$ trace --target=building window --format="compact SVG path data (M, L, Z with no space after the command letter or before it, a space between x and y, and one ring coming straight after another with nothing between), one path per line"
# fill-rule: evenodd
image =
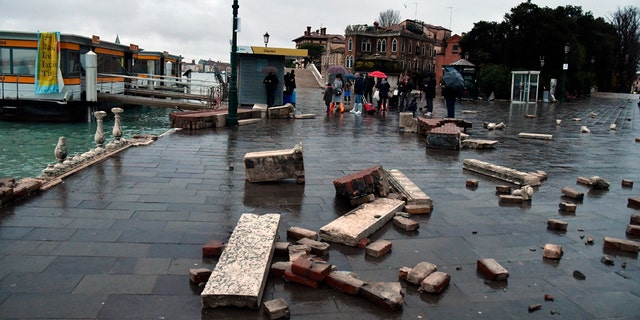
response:
M430 47L429 52L430 50L429 56L433 58L435 54L434 54L435 52L433 44L430 44Z
M454 44L452 47L452 53L458 53L459 49L459 48L458 44Z
M405 42L406 41L402 40L401 47L401 52L404 53L405 51Z
M393 39L392 41L391 48L391 52L397 52L397 39Z
M426 45L423 44L422 49L422 53L421 51L422 56L425 56L426 54Z
M346 59L346 66L347 68L351 68L353 67L353 63L354 59L353 56L348 56Z
M369 39L363 39L362 42L361 47L361 51L364 52L371 52L371 43Z
M386 52L386 39L382 39L377 41L377 52Z
M351 38L349 38L348 43L348 50L350 53L353 49L353 39Z
M410 61L409 59L408 64L407 70L411 70L412 66L411 59Z
M413 45L412 41L409 41L408 52L410 54L411 54L413 49Z

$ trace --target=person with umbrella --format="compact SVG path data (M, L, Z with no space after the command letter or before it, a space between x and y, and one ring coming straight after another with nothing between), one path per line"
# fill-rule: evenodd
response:
M338 105L340 108L340 113L344 113L343 94L343 86L344 84L342 80L342 74L336 74L333 84L333 92L334 94L330 109L331 114L335 110L337 110Z
M455 69L451 67L445 67L444 69L445 73L442 79L442 94L445 99L445 103L447 108L447 118L455 118L455 101L459 94L464 88L464 80L461 74Z
M263 83L265 86L267 97L267 107L273 107L275 102L275 95L277 87L278 87L279 81L277 77L273 71L270 71L266 77L264 78Z

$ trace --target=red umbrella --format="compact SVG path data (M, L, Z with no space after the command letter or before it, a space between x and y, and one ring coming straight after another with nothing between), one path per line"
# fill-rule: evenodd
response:
M380 71L374 71L370 73L369 72L368 76L380 78L387 78L387 75L384 73Z

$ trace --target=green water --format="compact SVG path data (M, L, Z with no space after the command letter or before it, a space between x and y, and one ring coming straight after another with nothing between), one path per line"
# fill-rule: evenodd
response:
M28 123L6 122L0 121L0 177L12 177L16 179L39 176L42 170L50 163L55 163L54 150L60 136L66 136L67 151L70 156L83 153L95 147L94 137L97 125L94 119L94 122L68 123L61 124L49 123ZM145 107L127 107L121 117L121 125L123 132L123 137L129 139L136 134L148 134L159 135L171 129L169 115L172 109ZM113 139L112 134L114 119L113 113L107 111L107 116L104 120L103 124L106 143Z

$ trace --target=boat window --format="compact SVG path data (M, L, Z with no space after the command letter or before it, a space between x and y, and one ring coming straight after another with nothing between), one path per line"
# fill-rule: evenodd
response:
M22 75L35 75L36 59L37 53L37 49L20 49L14 48L12 54L12 58L13 74Z
M0 74L9 74L11 73L10 68L10 49L8 48L0 48Z
M61 62L61 69L63 76L67 77L68 76L80 76L81 74L80 55L79 51L62 50L61 53L60 64Z

